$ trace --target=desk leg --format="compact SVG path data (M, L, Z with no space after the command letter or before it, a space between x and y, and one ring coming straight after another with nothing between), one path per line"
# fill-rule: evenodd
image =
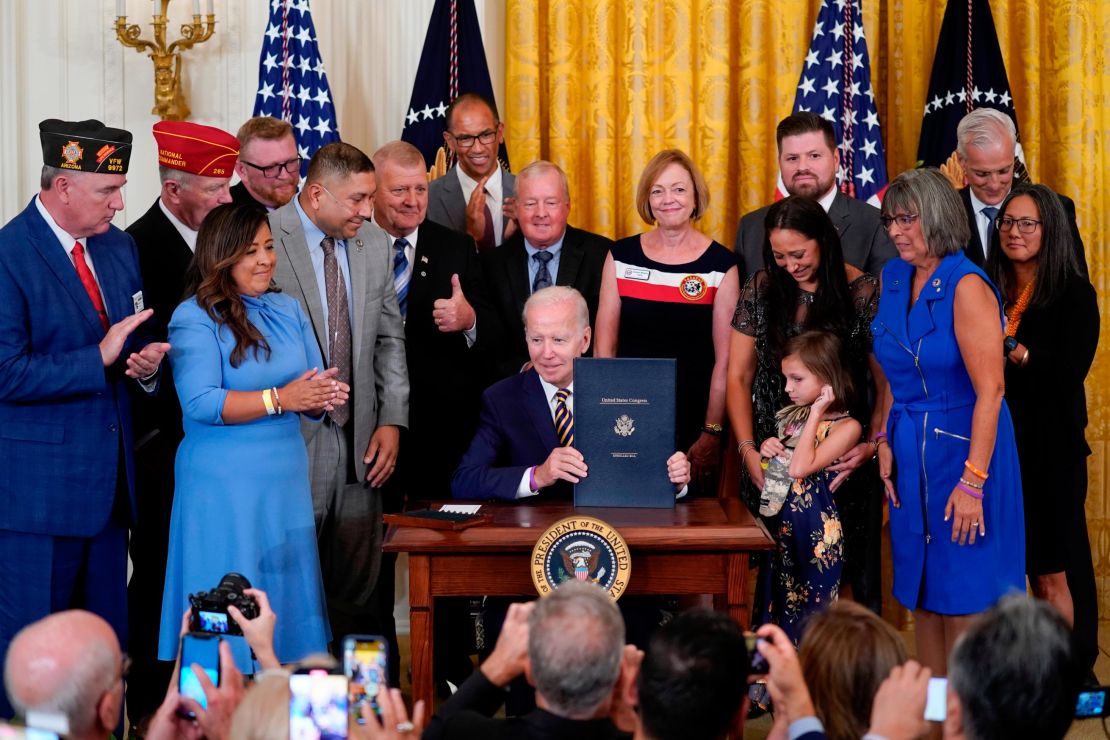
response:
M745 630L750 628L751 614L751 605L748 599L748 581L749 565L747 553L734 553L727 556L726 570L727 576L726 592L714 596L715 608L719 611L724 611Z
M410 554L409 566L410 578L410 643L413 692L413 702L423 699L428 712L432 711L434 696L433 667L433 639L434 599L430 594L430 556Z

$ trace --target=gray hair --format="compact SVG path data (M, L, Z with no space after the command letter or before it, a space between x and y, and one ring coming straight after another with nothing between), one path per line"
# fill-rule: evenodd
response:
M619 675L625 636L623 619L613 599L599 585L571 580L561 585L550 595L539 600L529 620L529 654L532 676L537 693L542 696L555 714L572 719L590 718L611 695Z
M397 140L385 144L374 153L371 158L374 164L375 169L380 169L389 164L394 164L403 168L420 168L422 172L426 169L424 156L415 146L408 142Z
M55 179L60 176L64 176L72 178L78 177L85 173L81 172L83 171L61 168L48 165L43 165L40 176L40 188L43 192L51 190Z
M69 726L68 736L79 736L89 732L97 721L97 706L100 699L120 678L120 656L111 646L103 641L91 641L77 653L71 665L66 668L64 680L48 699L32 704L27 703L20 694L17 686L18 676L27 667L7 659L4 669L4 683L13 708L25 718L29 711L65 716Z
M552 162L544 160L538 160L529 164L516 174L517 188L519 191L519 183L523 181L553 173L557 173L561 181L565 199L568 204L570 200L568 179L564 171L559 166Z
M161 165L158 168L160 182L164 184L168 181L174 181L183 187L188 187L194 183L196 176L191 173Z
M904 171L890 184L882 203L883 216L892 216L899 212L919 215L922 230L930 255L941 258L960 252L970 240L970 229L964 208L959 195L944 175L934 168L921 168Z
M235 710L231 720L228 737L232 740L286 740L289 736L288 706L290 701L289 672L277 669L258 676Z
M589 326L589 311L585 299L578 290L568 286L550 286L534 292L526 301L522 313L522 319L526 327L529 308L544 308L564 303L571 302L575 311L576 325L583 330Z
M1072 722L1081 678L1081 669L1074 651L1068 626L1054 609L1044 602L1015 595L1006 598L979 618L958 641L948 662L949 685L960 702L964 734L971 740L1016 737L1063 738Z
M1008 142L1012 147L1016 147L1017 133L1013 119L1008 115L994 108L982 107L969 112L957 125L957 152L960 158L967 159L967 146L983 147Z

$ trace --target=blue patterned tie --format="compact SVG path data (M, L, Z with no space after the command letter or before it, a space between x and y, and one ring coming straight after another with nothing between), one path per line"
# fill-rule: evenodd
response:
M536 261L538 266L537 272L532 285L532 292L534 293L543 288L549 287L553 284L550 273L548 269L548 264L555 256L546 250L541 250L532 255L532 259Z
M984 257L989 256L989 252L996 226L995 221L999 208L992 206L982 208L981 213L988 217L988 229L986 235L986 243L983 244Z
M394 282L396 295L402 318L407 317L407 297L411 275L408 271L409 263L405 251L409 245L406 239L402 237L395 240L394 245L396 251L393 264Z
M574 423L573 416L567 404L567 400L572 392L564 388L556 391L555 424L555 429L560 445L564 447L572 447L574 443Z

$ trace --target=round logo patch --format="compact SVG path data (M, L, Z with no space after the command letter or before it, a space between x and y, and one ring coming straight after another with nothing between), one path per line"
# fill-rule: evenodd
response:
M684 277L680 283L680 291L683 297L690 301L698 300L705 296L707 289L707 282L699 275L694 274Z
M83 158L83 149L77 141L68 141L62 148L62 156L66 164L75 165Z
M614 600L618 599L627 587L631 570L631 561L627 545L619 532L603 521L592 517L572 516L552 524L537 541L533 550L531 563L533 583L541 596L547 595L564 582L574 580L596 583L607 591Z

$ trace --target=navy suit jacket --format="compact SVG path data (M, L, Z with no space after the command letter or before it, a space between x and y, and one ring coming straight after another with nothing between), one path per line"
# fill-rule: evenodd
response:
M0 230L0 461L0 529L58 536L88 537L99 533L109 520L116 491L119 460L123 460L134 515L131 411L125 383L133 382L124 375L126 357L146 344L146 332L133 332L113 367L104 368L98 345L106 334L68 256L33 203ZM87 238L86 252L93 263L110 323L115 323L135 312L132 298L142 287L135 245L131 237L113 226L105 234Z
M452 493L455 498L514 500L522 477L529 467L541 465L559 444L555 433L552 415L536 371L532 369L495 383L483 393L478 429L452 480ZM545 499L570 498L573 494L572 487L566 481L560 481L538 494Z

